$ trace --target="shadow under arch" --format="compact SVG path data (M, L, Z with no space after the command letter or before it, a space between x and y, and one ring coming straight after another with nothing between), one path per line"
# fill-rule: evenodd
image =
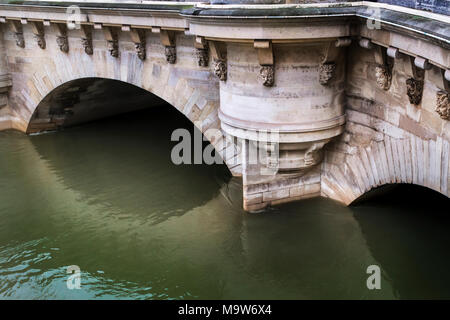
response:
M193 121L177 107L173 105L156 94L133 84L119 80L106 78L92 77L86 77L68 81L56 87L45 96L35 108L27 127L26 133L30 134L61 129L78 125L121 114L149 108L166 108L170 106L191 123L202 133L202 137L211 143L222 161L230 168L221 153L223 144L216 141L221 139L221 130L212 128L214 133L203 134L210 126L203 127L203 121ZM167 121L171 121L170 117Z
M450 267L450 255L448 249L450 242L450 217L449 213L450 199L438 192L425 187L411 184L390 184L376 188L354 201L350 207L356 221L360 224L361 231L373 256L385 271L399 298L408 299L450 299L450 275L448 271Z

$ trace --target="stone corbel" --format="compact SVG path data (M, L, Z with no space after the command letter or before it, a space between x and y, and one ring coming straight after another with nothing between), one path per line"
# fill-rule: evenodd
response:
M409 57L410 63L406 63L406 74L410 77L406 81L407 93L410 103L415 105L419 105L422 99L423 93L424 82L425 70L429 68L428 62L424 59L420 57Z
M261 67L260 71L259 76L262 81L263 85L269 87L273 86L274 82L274 61L272 43L270 40L254 40L254 47L257 51L258 55L258 61Z
M166 61L171 64L174 64L176 61L176 54L175 37L174 33L170 31L166 30L161 30L160 28L160 36L161 42L165 47L165 51ZM153 28L152 31L153 33Z
M374 49L375 63L376 61L375 71L375 75L377 84L379 88L388 91L391 85L392 79L393 60L388 58L387 49L379 45L375 45L373 51Z
M41 49L45 49L46 47L46 43L44 29L42 22L32 22L31 24L32 30L38 45Z
M321 62L319 66L319 83L322 85L328 85L332 78L334 77L336 68L336 61L343 47L349 46L351 42L351 38L340 38L335 41L329 42L322 57Z
M436 102L436 106L435 110L439 115L443 119L449 121L450 119L450 70L441 70L442 76L442 83L438 86L444 89L437 92Z
M220 81L226 81L227 79L227 71L226 52L224 46L220 43L215 41L211 41L210 40L209 45L214 63L214 74L218 77Z
M135 46L135 48L137 55L140 60L145 60L146 58L146 45L145 30L132 28L129 26L123 26L121 31L125 31L130 32L131 39Z
M111 56L117 58L119 55L118 38L118 34L115 28L111 27L105 27L101 29L103 29L106 41L107 41L107 49L110 53Z
M209 49L208 44L204 37L199 37L198 35L195 39L194 46L196 50L196 54L197 58L198 66L203 67L207 67L209 63Z
M25 40L24 40L22 24L19 21L15 20L11 20L10 23L12 30L14 34L15 41L17 46L21 48L25 48Z
M62 52L66 53L69 52L69 46L67 34L67 25L63 23L56 23L55 26L56 34L56 38L57 44Z
M91 26L87 25L81 25L81 29L82 35L81 42L83 47L86 54L91 55L93 54L93 49L92 34L92 30Z

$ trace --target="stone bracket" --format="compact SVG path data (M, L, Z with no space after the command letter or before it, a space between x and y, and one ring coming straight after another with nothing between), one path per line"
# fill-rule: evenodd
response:
M81 25L81 29L82 37L81 39L82 45L86 54L91 55L93 54L93 49L92 34L92 30L91 26L87 25Z
M176 61L176 50L175 39L175 35L173 31L163 30L164 29L159 29L160 39L162 44L165 46L165 51L166 61L171 64L174 64ZM153 27L152 28L152 32L154 32ZM155 31L158 30L158 29L155 29Z
M441 69L442 79L441 83L438 86L444 90L437 91L436 100L436 106L435 110L439 115L443 119L449 121L450 119L450 70L445 70Z
M336 61L339 56L341 52L343 47L348 47L351 43L351 38L339 38L335 41L329 42L321 59L319 67L319 82L323 85L327 85L334 76L336 68Z
M19 21L15 20L11 20L10 23L12 30L13 31L16 44L18 47L23 48L25 47L25 40L24 40L22 24Z
M209 46L214 63L214 72L217 77L222 81L226 81L227 79L227 72L226 53L226 49L225 49L223 44L215 41L209 41Z
M394 63L393 62L394 60L389 58L387 53L387 49L379 45L375 45L373 49L376 64L375 69L375 75L378 87L384 90L389 90L392 80L392 72Z
M209 63L209 47L207 42L205 38L203 37L197 36L196 38L195 36L194 46L196 49L196 53L197 57L198 65L202 67L207 67Z
M67 25L64 23L57 23L55 24L54 24L57 37L56 36L57 43L59 47L62 52L67 53L69 50L69 46L67 34Z
M257 51L258 57L258 61L261 67L260 71L259 76L264 86L269 87L273 86L274 82L274 59L272 43L270 40L254 40L254 47Z
M146 41L145 30L141 29L130 28L129 30L130 34L132 40L135 45L135 49L138 57L141 61L146 59Z
M45 49L46 47L46 42L45 37L44 26L42 22L33 21L31 24L33 34L34 34L38 45L41 49Z
M119 56L118 39L118 35L117 30L113 27L104 27L102 29L104 33L106 41L107 41L107 49L110 53L111 56L116 58Z
M425 69L419 68L415 62L416 58L412 57L409 57L410 63L405 65L405 72L409 77L406 81L407 89L407 93L410 103L416 105L420 104L422 97L423 93ZM419 66L422 61L421 61L418 62ZM421 65L425 66L424 64Z

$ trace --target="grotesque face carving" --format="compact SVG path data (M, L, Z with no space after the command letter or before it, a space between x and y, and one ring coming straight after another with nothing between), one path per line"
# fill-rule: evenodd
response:
M436 111L442 119L446 120L450 120L450 94L446 92L440 90L437 94L437 98Z

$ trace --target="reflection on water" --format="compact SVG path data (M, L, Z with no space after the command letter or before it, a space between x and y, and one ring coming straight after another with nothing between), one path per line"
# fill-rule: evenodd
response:
M191 126L173 110L146 111L113 118L60 132L28 137L16 132L0 132L0 298L49 299L133 298L144 299L269 299L314 299L325 298L336 299L355 298L359 299L436 297L450 298L448 267L449 222L444 209L414 206L414 212L404 203L366 201L349 208L326 199L313 199L273 208L265 214L245 214L241 208L241 187L239 179L231 177L226 167L201 165L175 166L170 161L170 134L174 128ZM370 291L366 286L366 267L373 263L382 268L382 289ZM70 265L78 265L82 270L81 290L68 290L66 268ZM448 200L436 199L432 203L448 204ZM421 193L422 200L433 195Z

